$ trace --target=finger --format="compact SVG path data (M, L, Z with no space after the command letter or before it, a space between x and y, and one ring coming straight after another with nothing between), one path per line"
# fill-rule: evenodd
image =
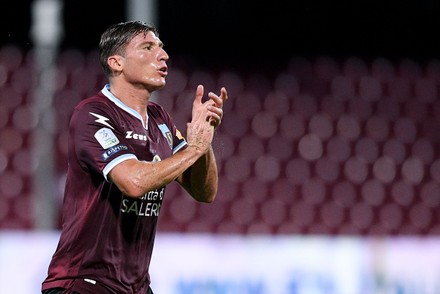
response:
M213 121L217 123L221 121L221 116L217 115L219 114L213 113L209 113L211 114L207 117L207 121L211 121L211 122Z
M202 102L203 95L204 93L204 89L203 85L198 85L198 88L197 86L194 102L196 104L201 104Z
M223 102L224 103L227 99L228 101L228 96L227 91L225 87L222 87L221 90L221 94L220 96Z
M202 104L202 100L204 92L204 88L203 85L198 85L193 103L192 110L192 120L199 120L202 115L202 111L204 110L200 107L204 104Z
M225 87L222 87L220 92L220 96L213 93L212 92L208 93L208 97L209 97L215 102L216 106L222 108L225 101L228 100L228 96L227 91Z
M208 106L208 115L216 114L219 118L222 118L223 114L223 109L218 107L212 106Z
M219 96L212 92L210 92L209 94L208 92L208 97L216 104L214 105L220 108L223 106L223 102L222 98L219 97Z
M220 125L223 115L223 110L220 108L212 106L211 106L207 109L209 110L208 115L208 119L210 122L214 127L218 127Z
M215 130L221 123L221 120L217 118L217 119L213 117L210 117L209 120L209 124L214 127Z

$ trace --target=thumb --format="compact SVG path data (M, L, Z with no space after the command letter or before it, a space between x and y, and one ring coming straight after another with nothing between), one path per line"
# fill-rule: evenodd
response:
M194 103L201 104L202 104L202 98L204 93L204 89L203 85L198 85L196 91L196 93Z

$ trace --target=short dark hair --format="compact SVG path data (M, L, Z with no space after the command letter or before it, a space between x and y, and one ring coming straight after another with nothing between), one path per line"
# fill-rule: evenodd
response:
M111 77L112 71L107 62L108 57L115 54L124 55L125 53L126 46L134 37L140 33L146 34L150 31L158 35L157 29L153 26L140 21L129 21L115 24L109 27L101 36L99 47L100 62L106 75Z

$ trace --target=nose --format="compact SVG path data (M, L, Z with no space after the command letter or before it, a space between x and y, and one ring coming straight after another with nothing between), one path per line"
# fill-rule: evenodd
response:
M166 51L162 48L161 49L159 53L159 57L158 55L160 61L167 61L169 60L169 56Z

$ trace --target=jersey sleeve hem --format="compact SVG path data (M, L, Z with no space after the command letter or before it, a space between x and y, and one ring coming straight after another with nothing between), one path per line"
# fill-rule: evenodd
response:
M185 141L183 141L173 149L173 154L177 153L177 152L187 145L187 142Z
M106 181L108 181L108 177L107 179L108 174L115 166L124 161L131 159L137 159L137 157L135 155L131 154L124 154L114 159L110 162L107 164L103 170L103 175Z

